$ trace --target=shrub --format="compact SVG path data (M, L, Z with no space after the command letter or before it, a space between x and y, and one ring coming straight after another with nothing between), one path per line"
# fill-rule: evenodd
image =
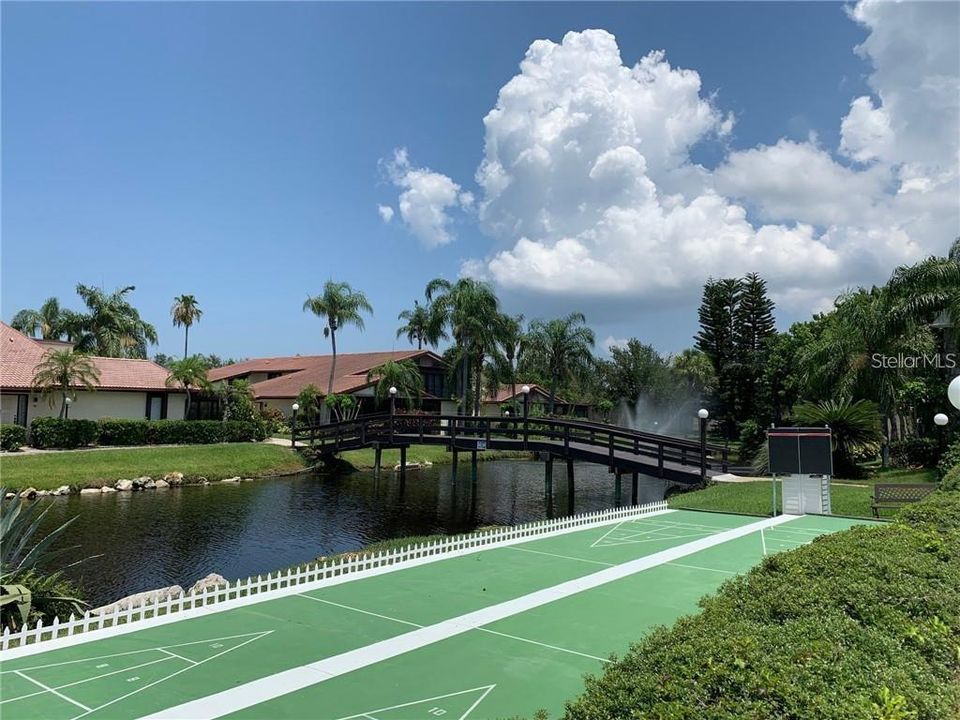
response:
M740 458L742 462L750 461L754 459L758 452L766 443L766 432L764 428L754 420L750 419L743 422L740 427Z
M286 424L286 419L282 411L276 408L264 408L260 410L260 417L265 425L265 431L269 434L273 434L283 432L287 429Z
M223 422L214 420L158 420L147 423L147 443L152 444L210 444L224 442L227 434Z
M949 445L947 449L943 454L937 467L939 476L942 479L949 471L960 463L960 439Z
M940 457L938 442L934 438L924 437L911 437L894 441L890 443L891 460L893 465L899 467L935 467Z
M15 451L20 449L20 447L26 443L26 429L24 426L13 424L0 425L0 451Z
M98 421L99 431L99 437L98 444L107 446L128 445L133 446L147 444L147 438L148 420L117 419L105 418Z
M33 447L44 449L49 448L74 448L89 445L97 439L98 433L97 423L91 420L79 419L62 419L50 417L42 417L33 419L30 426L30 442Z
M895 523L883 526L864 526L822 537L800 549L771 556L751 571L726 583L717 594L701 601L702 612L653 633L605 668L601 676L588 678L583 696L567 704L567 719L652 718L730 720L737 719L852 720L856 718L916 718L920 720L953 717L960 702L960 686L955 681L960 658L960 495L938 492L925 501L906 508Z
M940 490L955 492L960 490L960 465L956 465L951 470L946 473L941 481L940 486Z

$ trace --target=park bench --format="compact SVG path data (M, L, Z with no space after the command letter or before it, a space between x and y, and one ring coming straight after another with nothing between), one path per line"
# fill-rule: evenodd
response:
M918 483L914 484L875 484L871 506L874 516L879 518L880 509L896 509L908 504L922 500L937 489L937 485L930 483Z

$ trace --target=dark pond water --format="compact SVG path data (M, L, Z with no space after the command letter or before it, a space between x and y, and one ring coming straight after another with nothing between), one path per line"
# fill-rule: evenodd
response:
M217 484L141 492L55 498L43 530L48 531L74 515L79 516L63 538L64 545L79 545L63 563L93 555L101 555L65 572L83 586L87 599L95 606L135 592L176 584L187 587L212 571L231 579L270 572L324 555L357 549L371 542L404 536L465 532L484 525L510 524L615 506L614 480L604 467L577 464L573 508L569 502L565 466L556 463L552 509L544 494L544 464L526 461L493 461L479 464L476 482L471 479L469 465L461 465L454 480L450 465L409 472L404 484L394 472L384 472L378 481L371 472L342 475L307 475L235 484ZM641 504L664 498L664 481L641 477L639 497ZM630 480L625 476L620 501L630 503Z

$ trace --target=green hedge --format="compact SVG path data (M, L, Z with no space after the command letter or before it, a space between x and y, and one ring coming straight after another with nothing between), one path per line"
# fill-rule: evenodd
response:
M19 425L9 424L7 425L0 425L0 451L17 451L26 441L26 427Z
M99 445L115 445L201 444L211 444L225 442L244 442L263 439L267 436L263 422L200 420L159 420L158 421L103 419L99 421Z
M611 720L618 718L725 720L743 719L848 720L872 718L879 720L932 720L958 716L960 706L960 580L960 493L940 493L903 511L895 524L860 527L819 538L808 546L766 558L762 564L745 575L728 581L715 595L701 601L702 613L680 619L672 628L660 628L607 667L601 676L588 678L584 695L568 704L566 715L570 720Z
M42 449L51 448L62 448L66 449L86 446L96 441L98 434L97 423L91 420L79 419L62 419L51 417L42 417L33 419L30 425L30 443L33 447Z
M890 454L893 465L897 467L935 467L939 461L941 455L939 442L935 438L923 437L912 437L890 442Z

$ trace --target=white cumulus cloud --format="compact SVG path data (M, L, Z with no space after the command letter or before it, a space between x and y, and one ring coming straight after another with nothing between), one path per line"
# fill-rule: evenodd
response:
M458 184L445 175L431 170L412 166L406 148L398 148L392 158L384 164L391 181L402 190L397 201L401 218L410 230L426 247L435 247L449 243L455 238L451 230L452 221L449 211L458 207L472 205L474 197L468 192L463 192Z
M380 217L384 223L389 223L392 219L394 215L394 211L392 207L387 205L378 205L378 213Z

